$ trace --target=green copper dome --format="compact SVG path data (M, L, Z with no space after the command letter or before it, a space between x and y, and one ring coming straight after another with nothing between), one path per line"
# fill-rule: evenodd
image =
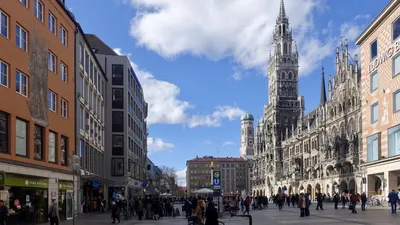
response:
M249 113L245 113L241 118L242 122L244 120L249 120L254 121L254 117Z

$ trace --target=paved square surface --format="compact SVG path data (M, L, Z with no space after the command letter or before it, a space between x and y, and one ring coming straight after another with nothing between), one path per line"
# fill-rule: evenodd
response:
M397 215L391 215L391 211L387 208L371 209L362 212L359 208L357 214L352 214L350 210L344 209L334 210L333 205L329 203L324 204L325 211L315 210L316 203L310 206L310 217L300 218L300 212L299 208L285 207L280 212L273 204L269 204L270 208L262 210L254 210L250 212L253 218L253 225L277 224L320 225L335 225L339 224L354 225L400 225L400 210ZM138 221L137 219L129 220L121 220L121 225L187 225L187 220L181 216L176 218L164 218L158 221L148 220ZM76 225L96 225L111 224L110 214L102 214L104 215L90 216L76 220ZM248 225L248 219L244 218L230 217L229 215L225 215L220 220L227 225ZM71 221L61 223L61 225L72 225Z

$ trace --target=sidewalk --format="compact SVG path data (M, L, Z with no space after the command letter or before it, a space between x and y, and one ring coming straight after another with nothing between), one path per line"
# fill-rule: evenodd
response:
M111 213L107 212L103 213L96 213L79 215L75 220L75 225L94 225L92 224L98 225L107 224L111 224L112 220L111 217ZM136 216L129 220L121 219L121 223L119 224L126 224L139 221L138 220ZM62 221L61 220L60 225L73 225L73 220L68 220L66 221ZM117 221L116 224L118 224Z

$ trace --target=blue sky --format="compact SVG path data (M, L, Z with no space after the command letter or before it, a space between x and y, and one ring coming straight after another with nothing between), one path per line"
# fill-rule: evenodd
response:
M95 0L66 0L67 6L74 14L86 33L94 33L118 52L129 56L144 88L145 98L150 104L149 127L149 157L158 165L174 166L179 172L180 180L179 184L183 184L186 160L199 156L209 155L218 156L239 156L240 138L240 116L247 110L256 118L262 115L263 105L268 103L267 59L271 48L272 34L279 8L279 0ZM360 33L390 0L285 0L286 12L289 18L300 53L300 94L305 97L306 113L318 105L321 67L325 66L325 75L334 75L334 59L335 47L339 45L341 36L347 37L352 55L360 52L353 43Z

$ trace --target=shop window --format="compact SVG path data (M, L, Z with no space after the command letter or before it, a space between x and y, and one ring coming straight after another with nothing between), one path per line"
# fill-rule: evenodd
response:
M375 134L367 138L367 160L368 162L375 161L379 159L379 133L377 134Z
M9 116L7 113L0 111L0 153L8 153L9 151L9 126L8 128L9 122Z
M112 158L112 176L124 176L124 158Z
M112 67L112 85L123 85L124 82L123 81L124 66L123 65L119 65L113 64Z
M112 151L112 155L115 156L123 156L124 154L124 136L122 135L112 135L112 146L113 144Z
M371 50L370 48L371 52L371 60L375 58L376 56L377 58L378 52L378 47L377 42L378 44L377 40L374 40L371 44L370 46Z
M37 125L35 125L34 128L34 158L37 160L43 160L44 158L44 143L43 145L44 139L44 128Z
M388 156L390 157L400 155L400 125L398 125L394 127L389 129L388 132Z
M392 25L393 40L396 40L400 35L400 19L397 19Z
M56 163L56 144L57 134L53 132L50 131L48 135L48 161L52 163Z
M16 154L20 156L28 156L27 149L27 131L28 123L24 121L17 118L16 121Z
M400 111L400 89L398 90L395 92L394 91L393 98L393 112L397 112Z
M68 137L62 136L61 137L61 165L67 166L68 164ZM80 151L80 155L81 157L81 153ZM81 152L81 149L80 150Z
M122 111L113 111L112 114L112 132L124 132L124 112Z
M112 108L117 109L123 109L124 104L123 99L123 88L113 88L112 91Z
M374 73L370 75L370 92L371 92L375 91L378 87L378 74L379 73L375 72Z
M371 105L371 124L372 124L378 121L379 120L378 116L379 118L379 113L378 102L377 102Z

